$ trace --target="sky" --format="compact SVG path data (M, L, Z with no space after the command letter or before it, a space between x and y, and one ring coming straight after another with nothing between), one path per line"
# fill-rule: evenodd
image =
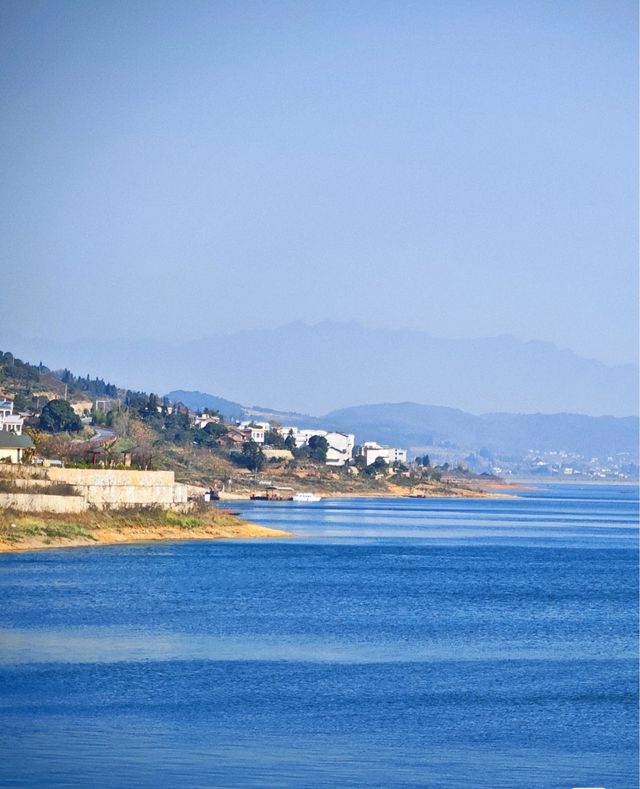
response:
M611 365L638 361L637 189L637 7L626 0L530 0L248 1L0 0L0 348L3 332L66 341L77 335L126 339L134 335L176 342L297 321L355 321L372 328L407 328L445 337L511 336L548 341Z

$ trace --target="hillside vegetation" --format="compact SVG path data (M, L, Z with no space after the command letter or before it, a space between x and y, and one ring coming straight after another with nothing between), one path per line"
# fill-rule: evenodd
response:
M78 513L66 516L57 514L25 514L4 510L0 512L0 552L46 548L105 545L163 540L224 539L239 539L290 536L285 532L261 527L243 522L230 513L216 509L185 514L153 508L130 508L122 511L103 511L91 513Z
M52 371L42 365L30 365L5 352L0 358L0 394L14 398L17 409L31 409L29 431L41 456L79 466L131 467L173 470L178 481L194 485L222 489L228 494L244 494L269 484L337 495L350 493L368 495L391 493L445 495L477 488L477 479L460 469L455 474L447 466L431 468L427 462L410 468L397 464L391 469L381 462L368 467L360 463L338 468L325 466L324 438L303 448L290 447L294 457L269 459L261 447L250 440L234 444L226 441L232 426L224 423L219 413L209 410L211 422L204 427L195 426L187 405L154 394L120 388L99 378L76 376L68 370ZM91 417L92 427L84 426L81 434L77 432L81 423L68 421L71 407ZM278 449L287 447L287 443L273 430L267 434L267 443Z

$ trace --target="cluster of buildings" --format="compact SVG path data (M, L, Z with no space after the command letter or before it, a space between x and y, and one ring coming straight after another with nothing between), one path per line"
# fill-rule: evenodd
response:
M356 447L354 434L314 429L303 429L295 427L282 427L277 430L284 437L292 436L296 443L296 447L305 447L313 436L319 436L324 437L328 444L326 464L334 466L344 466L350 461L359 457L363 458L366 466L374 464L376 460L381 459L390 466L396 463L407 463L407 449L384 447L373 441L367 441Z
M354 434L315 428L302 428L295 426L276 426L266 421L246 420L237 422L234 426L228 426L225 435L220 438L220 443L228 447L241 446L244 442L251 441L264 447L263 451L267 459L293 459L291 448L305 448L313 437L323 437L327 443L326 465L339 467L347 465L358 457L363 457L366 466L372 465L379 458L390 466L397 462L407 463L407 449L384 447L373 441L368 441L356 447ZM192 417L193 427L203 429L210 423L220 424L221 420L220 416L203 413ZM290 439L290 448L286 449L269 447L266 443L267 435L272 429L284 440Z
M245 420L232 425L224 424L225 430L219 438L220 444L231 449L236 448L240 449L245 442L252 441L261 446L266 459L293 459L292 449L306 448L313 437L323 437L327 443L326 465L340 468L361 457L367 467L381 459L391 467L395 463L407 463L407 449L384 447L374 441L368 441L356 447L354 434L315 428L302 428L294 426L277 426L265 421ZM26 414L15 414L13 400L0 397L0 462L21 462L25 450L34 448L31 438L22 432ZM217 414L191 414L191 425L202 430L211 424L221 424L223 419ZM283 440L289 439L288 448L272 447L267 444L267 435L272 429L280 435Z
M22 461L24 450L33 449L34 445L30 437L23 433L24 415L14 413L14 402L3 397L0 401L0 462L18 463Z
M528 480L539 478L542 482L546 479L581 481L638 480L638 453L621 452L599 456L588 456L575 452L563 450L542 450L538 448L532 448L521 453L499 454L492 455L486 449L484 454L476 452L471 448L457 448L431 445L419 448L418 453L428 453L433 466L441 466L446 463L452 468L462 463L476 474L491 474L506 479Z
M575 479L608 480L612 479L627 480L638 478L638 470L637 457L625 452L603 457L585 457L575 452L530 450L517 468L500 469L505 476L516 474L520 476L543 477L561 477Z

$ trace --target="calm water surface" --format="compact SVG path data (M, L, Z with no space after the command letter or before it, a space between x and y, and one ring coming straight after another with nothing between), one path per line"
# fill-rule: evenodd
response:
M295 531L298 537L287 541L183 543L57 551L0 556L0 704L0 786L53 788L346 787L522 788L591 786L637 789L638 499L633 487L571 485L532 490L516 500L327 500L311 505L244 503L235 507L245 519Z

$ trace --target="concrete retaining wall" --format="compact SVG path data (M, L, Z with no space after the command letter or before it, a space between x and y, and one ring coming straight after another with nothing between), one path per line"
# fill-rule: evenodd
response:
M135 505L170 507L175 504L185 503L187 499L186 487L180 485L163 485L138 487L131 485L74 485L74 489L83 495L88 504L103 507L137 506Z
M32 494L2 494L11 497L23 497L21 505L16 498L16 504L4 504L0 498L0 506L14 506L22 510L28 499L34 500L28 505L29 511L43 510L61 512L66 510L52 510L40 505L40 500L58 498L78 499L84 503L84 508L97 507L102 509L138 506L158 506L166 508L185 505L188 499L186 486L176 484L174 471L135 471L100 469L82 469L51 467L46 468L22 466L3 470L1 476L13 479L16 486L35 485L44 489L51 484L66 484L72 486L75 495L69 497ZM71 508L74 513L80 510Z
M33 494L11 493L0 493L0 509L13 509L23 512L77 513L86 511L89 507L82 496L68 496Z
M125 486L146 487L171 486L175 484L175 476L173 471L152 471L97 469L82 469L58 467L50 467L42 470L46 473L46 478L53 482L62 482L74 485L85 486Z
M17 489L24 488L34 489L35 488L45 490L52 484L49 480L34 478L13 477L11 480L11 484ZM6 480L6 477L2 478Z

